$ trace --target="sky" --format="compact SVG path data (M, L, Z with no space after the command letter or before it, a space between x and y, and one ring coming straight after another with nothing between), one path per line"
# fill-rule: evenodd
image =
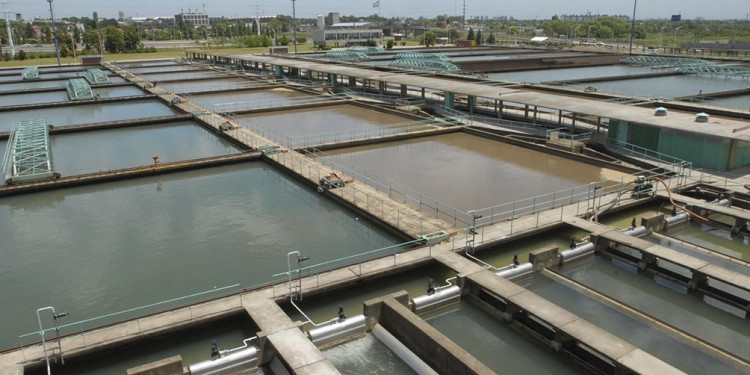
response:
M126 17L169 16L191 9L205 10L210 16L242 17L255 16L256 12L266 16L292 13L292 0L157 0L154 4L153 0L52 0L56 18L75 16L91 16L94 11L98 12L100 18L118 18L118 11L124 11ZM519 19L550 19L553 15L572 14L596 14L633 15L633 0L533 0L515 1L493 0L465 0L467 19L473 16L507 16ZM700 17L707 19L745 19L750 12L750 0L641 0L637 8L636 19L668 18L673 14L682 14L684 20ZM380 16L385 17L433 17L439 15L461 15L464 0L380 0ZM378 9L372 7L374 0L295 0L297 17L312 18L318 14L338 12L342 15L356 15L363 16L377 13ZM21 13L24 19L31 19L35 17L49 18L49 3L45 0L6 0L8 13Z

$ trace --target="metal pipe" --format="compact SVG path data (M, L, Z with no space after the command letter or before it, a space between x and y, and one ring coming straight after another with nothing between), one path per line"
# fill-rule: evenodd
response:
M55 21L53 11L53 6L52 4L53 0L47 0L49 3L50 12L52 25L53 38L55 46L58 66L61 66L60 55L59 42L57 37Z
M645 235L647 231L645 226L639 226L635 227L632 227L627 229L621 232L624 234L635 237L641 237Z
M519 265L512 264L497 271L495 274L506 279L511 280L529 275L533 272L533 266L531 262L526 262Z
M592 242L585 242L583 243L577 243L574 248L568 249L561 252L560 255L562 259L562 263L576 260L586 256L593 255L595 246Z
M379 324L376 324L372 331L373 335L392 351L401 359L413 370L420 375L435 375L439 374L435 371L389 332Z
M37 309L36 312L38 320L39 328L39 333L41 337L42 341L44 354L45 356L47 372L48 375L51 375L51 371L49 359L47 352L45 336L45 333L41 323L40 312L46 310L51 310L54 317L55 311L53 306L50 306Z

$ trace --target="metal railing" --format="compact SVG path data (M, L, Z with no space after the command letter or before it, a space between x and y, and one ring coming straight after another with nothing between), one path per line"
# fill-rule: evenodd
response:
M671 171L680 175L685 175L690 176L692 168L692 162L681 159L636 145L610 138L605 141L607 146L623 153L639 158L644 158L650 161L655 162L658 166Z
M439 126L435 121L427 120L417 120L385 126L380 126L376 128L358 129L351 129L296 136L287 138L286 143L288 148L293 149L330 143L356 141L362 140L400 135L435 129Z
M193 84L189 85L164 83L159 85L164 88L175 94L182 94L193 93L193 94L210 91L234 90L239 89L255 89L267 87L275 87L276 85L264 82L251 82L231 82L215 83Z
M195 104L215 113L225 114L247 110L281 107L297 105L319 104L339 100L345 100L349 98L344 95L332 95L322 96L318 95L300 96L287 98L273 99L254 101L242 101L226 103L214 103L210 101L193 95L184 94L182 95Z

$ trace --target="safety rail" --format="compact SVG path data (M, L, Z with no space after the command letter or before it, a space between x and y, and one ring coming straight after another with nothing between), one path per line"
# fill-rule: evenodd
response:
M357 61L368 60L368 55L362 52L350 51L327 51L323 57L323 58L330 59L349 61Z
M553 135L556 135L558 139L562 139L567 140L573 142L584 142L588 141L592 139L592 134L593 133L589 132L574 134L569 133L569 128L558 128L554 129L550 129L546 130L545 135L545 140L550 140Z
M256 101L241 101L229 103L224 103L216 104L193 95L182 94L190 101L210 111L221 114L237 112L241 111L259 109L288 106L297 105L307 105L331 102L349 99L344 95L328 95L324 96L316 95L301 96L278 99L272 99Z
M476 218L476 229L503 222L509 222L509 234L513 234L515 221L526 219L524 229L539 227L542 224L550 224L559 223L566 214L578 216L585 215L597 215L608 207L616 205L622 200L622 196L628 194L632 191L631 187L640 175L646 179L660 178L666 182L669 189L680 187L689 183L687 176L678 174L658 168L633 172L631 181L627 181L623 178L619 181L603 180L515 201L470 211L467 215L467 220L472 221L468 214L473 212ZM536 221L529 226L529 220ZM659 189L658 185L654 185L654 189ZM604 199L612 199L603 202ZM554 211L559 208L559 212Z
M384 126L381 126L375 129L370 128L366 129L353 129L301 135L287 138L286 143L287 147L291 149L306 147L330 143L344 142L361 140L406 134L428 130L433 130L442 125L430 120L417 120Z
M360 253L326 261L298 268L300 272L308 275L316 275L336 269L346 267L355 268L352 266L359 266L357 272L358 276L362 276L362 264L373 260L391 256L395 257L399 254L420 245L424 244L424 240L418 239ZM277 273L271 276L275 278L282 277L288 277L290 273L288 270L284 272ZM297 276L298 270L292 270L291 273Z
M445 72L449 72L453 73L462 71L459 67L451 63L445 61L439 60L411 59L398 59L391 62L388 66L400 68L418 69L423 70Z
M159 85L175 94L197 94L203 92L228 90L247 89L259 89L267 87L274 87L277 85L264 82L249 82L235 82L213 83L208 83L189 85L182 85L166 83Z
M377 191L386 194L395 201L407 204L418 211L446 222L454 227L465 225L465 212L428 196L379 176L371 174L360 168L340 160L340 157L331 155L312 147L308 147L297 150L299 153L305 155L322 164L329 166L331 170L341 171L345 175L353 177L356 181L368 185Z
M690 176L692 168L692 162L684 160L639 146L622 141L610 138L608 138L606 142L606 147L614 148L618 151L639 158L644 158L662 168L667 169L677 174Z

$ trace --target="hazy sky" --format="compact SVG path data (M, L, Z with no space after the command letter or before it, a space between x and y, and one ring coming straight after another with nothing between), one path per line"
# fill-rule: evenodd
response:
M102 18L116 18L120 10L124 11L126 16L172 16L182 9L202 9L204 2L206 11L210 16L254 16L257 10L263 15L292 14L292 0L155 0L54 0L55 17L78 16L90 16L96 10ZM473 16L510 16L521 19L547 19L556 14L620 14L633 15L633 1L599 0L535 0L513 1L491 0L466 0L466 18ZM750 11L750 0L640 0L635 18L667 18L672 14L682 13L684 19L704 18L709 19L744 19ZM462 13L464 0L380 0L381 17L433 17L440 14L457 15ZM365 15L377 13L377 8L372 7L374 0L296 0L297 16L309 18L330 12L338 12L342 15ZM7 0L7 7L9 12L22 14L26 20L36 16L49 17L49 3L45 0Z

